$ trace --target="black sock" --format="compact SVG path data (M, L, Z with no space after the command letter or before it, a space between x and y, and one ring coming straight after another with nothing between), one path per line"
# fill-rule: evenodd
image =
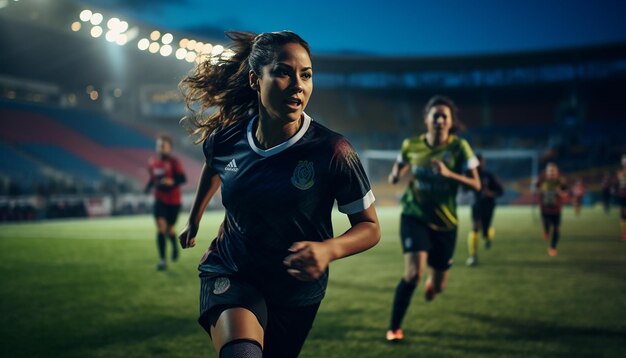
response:
M263 354L261 347L259 343L253 340L247 339L236 339L225 344L221 349L219 353L219 358L262 358Z
M559 230L555 228L552 233L551 247L555 249L556 249L559 239Z
M171 242L172 246L172 260L177 260L178 256L178 250L177 239L176 235L170 235L169 238Z
M409 304L411 300L412 295L417 286L415 282L409 283L405 282L402 278L397 286L394 298L390 325L390 329L395 330L400 328L402 321L407 310Z
M161 260L165 260L165 248L166 242L165 235L160 233L158 233L157 236L157 244L159 256Z

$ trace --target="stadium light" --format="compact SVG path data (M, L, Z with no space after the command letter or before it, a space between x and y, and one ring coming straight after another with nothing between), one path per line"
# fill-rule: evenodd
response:
M153 41L157 41L160 37L161 36L159 31L155 30L153 31L152 31L150 35L150 39Z
M121 46L122 46L126 44L128 40L127 41L127 36L124 34L120 34L117 36L116 43Z
M92 17L92 13L91 11L86 9L86 10L81 11L79 17L81 21L86 22L90 21L91 17Z
M184 60L187 54L187 50L184 48L180 48L176 51L175 55L178 60Z
M106 33L105 37L108 42L114 42L117 40L118 34L115 32L110 30Z
M99 26L94 26L91 30L90 32L92 37L97 38L101 36L103 31L101 27Z
M94 90L89 93L89 95L90 99L94 101L96 101L98 99L99 95L98 91Z
M161 40L163 44L168 45L173 41L173 35L171 33L168 33L164 34Z
M150 45L150 41L146 38L142 38L138 43L138 48L143 51L147 50Z
M160 54L165 57L169 56L172 52L172 47L169 45L163 45L160 50Z
M136 44L137 48L142 51L146 51L166 57L174 54L178 60L185 60L189 62L209 60L213 63L227 56L224 46L207 43L200 41L187 38L182 38L179 42L179 49L172 45L174 39L174 35L168 32L162 33L158 30L152 30L148 36L140 39ZM106 41L122 46L128 43L138 37L141 30L139 27L135 26L129 29L129 23L117 17L112 17L107 20L103 14L87 9L80 11L79 17L82 22L90 22L93 26L90 31L91 37L98 38L104 34ZM69 25L73 32L79 32L82 28L82 24L78 20Z
M204 43L200 42L196 42L195 46L194 47L195 52L200 53L201 53L204 45Z
M117 28L120 33L124 32L128 30L129 26L128 22L124 21L120 21L118 24L118 28Z
M156 42L152 42L149 46L148 50L152 53L157 53L159 51L160 47L160 45Z
M107 21L107 27L111 30L117 30L117 27L120 21L118 18L114 17Z
M195 48L196 42L195 40L191 40L187 42L187 44L186 48L189 50L193 50Z
M196 53L194 52L188 52L186 55L185 59L186 61L191 63L192 61L193 63L196 58Z
M98 25L102 22L103 18L103 15L99 13L94 13L91 17L90 22L91 20L92 25Z

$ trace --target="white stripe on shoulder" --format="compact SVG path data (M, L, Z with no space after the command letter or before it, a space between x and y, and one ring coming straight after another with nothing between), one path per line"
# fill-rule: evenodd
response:
M479 162L476 156L472 156L474 157L469 158L467 162L467 169L470 170L478 167L479 166Z
M371 206L375 202L375 198L373 193L370 189L363 198L347 204L338 206L339 211L345 214L354 214L365 210Z
M401 164L408 164L403 160L403 156L401 151L397 156L396 161L397 162Z

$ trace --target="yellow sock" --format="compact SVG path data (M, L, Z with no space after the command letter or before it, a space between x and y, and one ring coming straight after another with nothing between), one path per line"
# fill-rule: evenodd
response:
M470 231L468 235L468 242L467 240L468 246L468 250L469 256L475 256L477 252L479 236L479 232L477 231Z
M487 235L488 240L491 241L495 238L495 229L494 227L490 227L488 230Z

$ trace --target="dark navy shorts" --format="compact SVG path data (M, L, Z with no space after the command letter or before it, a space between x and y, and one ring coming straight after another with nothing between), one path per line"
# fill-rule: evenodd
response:
M552 226L559 227L561 222L561 214L548 214L542 213L541 215L544 226L548 226L546 225Z
M403 253L423 251L428 252L428 265L436 270L443 271L448 270L452 264L452 260L456 243L457 231L456 229L448 231L438 231L431 228L425 223L414 217L406 215L401 215L400 226L400 233Z
M261 291L251 283L240 277L224 275L212 277L201 277L200 306L200 315L198 319L199 324L210 334L211 327L215 326L222 312L231 308L244 308L252 312L257 318L264 331L263 353L266 357L297 357L312 326L319 307L320 303L299 307L287 307L268 305Z
M155 200L154 207L154 217L157 218L161 217L165 219L168 225L173 225L176 223L181 206L182 205L174 205L166 204Z

